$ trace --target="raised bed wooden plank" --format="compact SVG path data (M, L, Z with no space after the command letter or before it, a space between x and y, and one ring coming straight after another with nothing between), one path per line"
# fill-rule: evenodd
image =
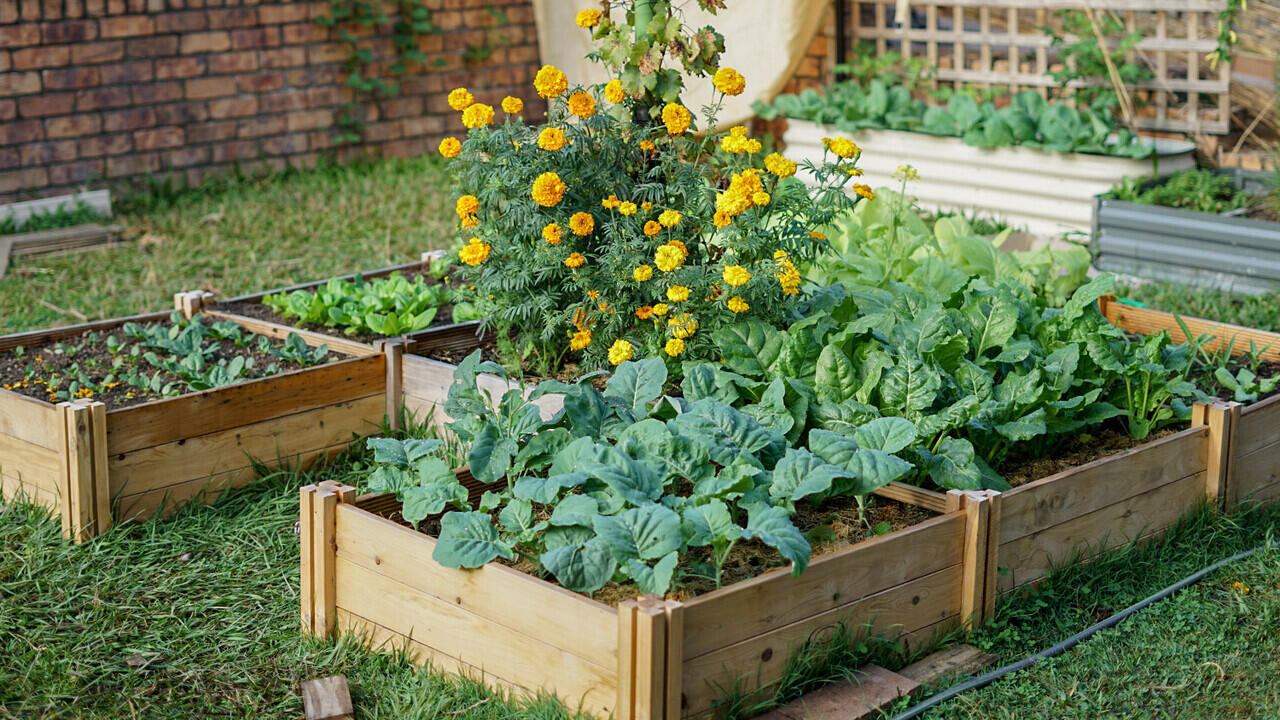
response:
M1262 448L1270 445L1280 438L1280 394L1242 409L1239 426L1236 431L1236 456L1248 455Z
M87 332L113 329L127 322L140 322L167 321L170 316L170 310L136 315L127 317L96 321L61 327L31 331L7 335L0 337L0 352L12 350L17 347L32 347L75 337Z
M1205 442L1208 432L1205 427L1195 427L1141 446L1097 460L1061 473L1020 486L1002 494L1002 516L1000 524L1000 543L1005 544L1139 495L1166 484L1171 481L1206 469Z
M14 498L21 492L31 500L45 505L58 512L60 508L61 489L64 466L65 450L61 453L33 444L9 435L0 434L0 493L6 498Z
M1236 457L1233 471L1234 481L1238 487L1240 501L1258 503L1280 501L1280 428L1277 428L1276 441L1269 445L1261 447L1246 455Z
M361 358L354 358L249 381L231 386L109 411L107 432L110 451L113 457L140 449L179 441L186 438L222 431L294 413L299 409L355 400L385 392L385 360L380 354ZM175 416L183 419L180 423L174 421Z
M403 390L405 407L420 418L431 417L433 422L442 424L451 420L443 411L456 366L440 361L415 355L406 354L402 363ZM516 381L505 381L496 375L482 373L477 376L477 386L495 402L511 389L521 387ZM550 419L563 408L563 395L553 393L540 397L535 402L544 420ZM525 386L525 396L533 391L533 386Z
M484 619L495 626L550 643L561 642L570 637L578 640L564 649L586 661L604 667L610 667L617 661L617 613L612 608L509 568L495 565L477 571L455 570L441 566L431 558L436 542L423 534L350 505L340 504L337 517L338 557L395 579L417 591Z
M334 351L353 356L367 355L375 352L371 345L356 341L332 336L309 330L246 317L205 308L203 314L207 317L220 321L232 321L238 323L247 330L271 338L283 340L291 334L297 334L310 346L317 347L324 345Z
M1215 351L1231 346L1233 354L1243 354L1250 351L1250 342L1263 351L1260 357L1271 362L1280 362L1280 334L1196 317L1180 316L1194 337L1207 333L1214 337L1203 346L1208 350ZM1182 343L1188 341L1173 313L1138 307L1119 302L1111 298L1104 297L1099 300L1099 306L1104 316L1114 325L1128 332L1145 335L1167 329L1175 342Z
M51 431L58 413L54 405L7 390L0 390L0 436L9 436L56 452L66 448L61 433Z

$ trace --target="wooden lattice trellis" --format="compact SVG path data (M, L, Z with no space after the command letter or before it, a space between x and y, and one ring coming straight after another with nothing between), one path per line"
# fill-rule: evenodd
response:
M837 0L849 3L847 37L855 42L874 41L878 55L895 50L907 57L924 57L936 70L936 83L1039 90L1043 95L1058 84L1050 74L1057 60L1050 38L1036 28L1054 24L1056 9L1087 9L1120 17L1129 29L1140 29L1144 36L1133 52L1138 61L1147 63L1155 76L1134 88L1145 103L1137 118L1139 127L1156 130L1214 133L1227 133L1230 119L1230 63L1224 62L1212 69L1203 57L1216 48L1217 13L1224 9L1225 0L956 0L945 2L908 2L904 0Z

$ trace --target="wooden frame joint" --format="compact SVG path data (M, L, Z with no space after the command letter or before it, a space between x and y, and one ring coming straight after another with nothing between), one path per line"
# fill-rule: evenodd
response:
M1204 426L1208 428L1206 460L1206 500L1227 512L1234 510L1238 502L1238 489L1233 481L1233 468L1236 451L1236 436L1240 421L1243 406L1239 403L1214 400L1208 403L1198 403L1193 406L1192 427Z
M386 398L386 411L388 427L393 430L401 429L403 417L403 373L404 357L409 342L402 338L388 339L375 342L375 348L384 355L386 372L385 394Z
M110 487L107 466L106 407L102 402L82 398L75 401L58 404L65 447L63 458L60 487L62 528L64 537L80 544L105 532L111 527Z

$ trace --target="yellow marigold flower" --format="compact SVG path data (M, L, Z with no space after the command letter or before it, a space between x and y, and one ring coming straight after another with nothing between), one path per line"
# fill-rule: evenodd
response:
M847 138L823 138L823 142L826 148L836 155L842 158L849 159L860 153L861 149L851 140Z
M738 265L730 265L723 268L722 276L725 282L731 286L738 287L747 283L751 277L751 273L745 267Z
M448 96L448 103L450 107L456 111L463 111L473 104L475 101L474 95L465 88L460 87L451 91Z
M538 142L539 147L545 150L552 151L556 151L560 149L565 145L566 139L562 129L551 127L546 127L540 132Z
M582 236L590 235L594 228L594 220L593 216L585 212L578 212L571 216L569 224L572 231L575 235Z
M591 332L588 330L580 330L573 334L570 344L571 351L579 351L584 349L591 344Z
M647 320L651 318L653 314L653 306L646 305L636 309L635 314L638 319Z
M459 224L461 228L469 228L477 226L479 223L477 215L470 215L462 218Z
M601 201L602 208L611 209L617 208L623 203L616 197L618 196L612 194Z
M533 183L531 195L535 202L544 207L551 207L559 203L567 189L566 185L555 172L543 172Z
M590 299L595 300L600 297L600 292L596 290L588 290L587 295Z
M689 110L677 103L667 103L664 107L661 114L661 118L670 135L681 135L689 129L692 120L692 116Z
M657 303L652 308L652 315L658 317L665 316L669 310L669 306L664 303Z
M863 170L856 168L852 168L847 171L847 175L854 177L859 177L863 175Z
M654 203L647 201L641 203L641 209L645 211L651 211L654 207Z
M773 254L778 267L776 277L785 295L796 295L802 279L798 271L784 250L779 249Z
M726 152L732 154L744 153L746 142L744 138L731 134L724 136L721 140L721 148Z
M816 231L812 231L808 234L810 238L824 241L828 239L826 235L820 232ZM777 251L780 252L784 252L785 256L785 251Z
M680 222L683 216L678 211L672 210L665 210L658 216L658 222L664 227L671 228L677 226Z
M648 281L653 276L653 267L646 264L635 268L633 272L633 277L635 281L640 282Z
M599 23L602 14L600 10L596 9L585 9L578 12L575 18L575 22L577 26L588 29L594 27Z
M661 230L661 225L655 221L651 220L646 222L643 229L644 234L651 237L656 236Z
M725 228L731 221L731 217L726 212L718 211L713 214L713 223L719 228Z
M604 90L604 96L607 101L611 103L616 104L623 102L626 98L626 94L619 79L615 78L606 84Z
M670 357L675 357L683 353L685 349L685 344L683 340L678 338L670 338L665 345L664 350Z
M459 197L456 202L456 212L458 216L463 218L477 213L480 207L480 203L477 196L466 194Z
M481 103L475 103L466 108L462 118L464 126L472 129L487 126L493 123L495 113L493 107L489 105Z
M727 95L736 96L742 93L745 88L745 77L732 68L725 67L718 70L713 77L713 84L717 90Z
M697 321L690 313L683 313L683 314L671 317L668 321L668 325L673 337L680 339L686 339L695 334L699 326Z
M771 153L765 157L764 164L767 170L771 173L780 178L792 177L797 172L797 163L794 162L777 153Z
M762 148L762 145L760 141L755 139L748 139L745 144L745 152L748 154L754 154L760 152Z
M1234 581L1231 585L1232 589L1239 594L1247 594L1251 592L1251 588L1250 588L1244 583L1240 581Z
M733 127L729 131L729 135L733 136L742 137L746 137L748 133L748 128L743 125L738 125Z
M568 100L568 107L570 112L575 115L582 118L590 117L596 113L596 104L594 98L589 94L583 91L577 91L572 93Z
M460 154L462 150L462 146L459 140L453 137L447 137L440 142L438 149L439 153L446 158L453 158Z
M553 245L559 244L562 240L562 229L557 223L553 222L545 225L542 231L542 236L547 243Z
M501 106L504 112L508 114L519 114L523 109L524 105L522 99L512 96L505 96L502 102Z
M638 206L632 202L622 202L619 207L619 213L625 216L633 216L638 210Z
M459 259L467 265L475 266L487 260L490 255L491 247L488 243L481 241L479 238L473 237L466 246L461 249L459 253Z
M869 186L864 184L853 184L853 190L860 196L869 200L876 198L875 194Z
M687 252L678 247L668 243L657 248L655 252L654 264L664 272L670 272L682 265L687 257Z
M611 346L608 351L608 358L611 364L616 366L632 358L634 354L634 348L628 341L621 339L617 339Z
M771 201L771 197L769 193L762 191L754 193L751 197L752 204L758 207L766 205Z
M649 140L642 140L639 144L640 149L647 152L651 152L656 150L656 145L653 141Z
M535 88L541 97L549 99L561 96L567 90L567 77L563 71L553 65L544 65L536 74L534 82Z
M735 313L742 313L747 311L750 306L744 299L738 296L735 296L728 299L726 306L729 310Z
M585 258L581 253L573 252L564 261L565 265L570 268L576 268L582 266L585 262Z
M669 301L674 302L682 302L688 299L690 292L686 286L674 285L666 290L666 296Z

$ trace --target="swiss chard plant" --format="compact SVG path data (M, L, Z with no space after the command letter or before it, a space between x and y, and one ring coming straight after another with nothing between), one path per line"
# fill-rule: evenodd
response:
M454 321L476 320L471 311L472 305L462 299L457 291L442 283L430 283L420 275L411 281L396 272L387 277L365 281L360 275L353 280L334 278L315 290L300 290L265 296L262 302L288 318L296 318L300 323L339 328L350 334L362 333L392 336L423 330L432 324L442 306L452 305Z

